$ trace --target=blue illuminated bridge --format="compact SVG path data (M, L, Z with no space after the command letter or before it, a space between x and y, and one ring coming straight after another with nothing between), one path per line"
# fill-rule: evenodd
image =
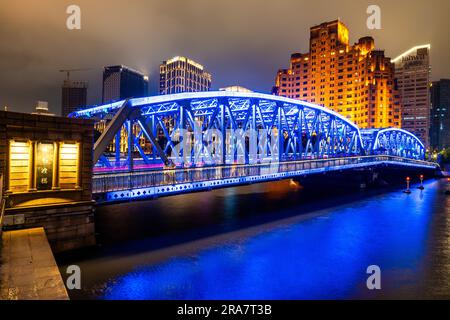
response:
M361 130L352 122L327 108L296 100L266 94L219 91L213 92L188 93L132 99L86 109L73 113L72 117L94 119L97 135L94 150L94 164L93 193L97 201L103 202L162 196L260 182L324 175L332 173L382 170L388 168L420 174L437 170L437 164L425 161L425 148L418 138L406 131L394 128Z

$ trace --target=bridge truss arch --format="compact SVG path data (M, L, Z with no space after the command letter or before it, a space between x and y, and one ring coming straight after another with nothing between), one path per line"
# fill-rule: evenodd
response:
M405 158L420 160L424 160L426 150L424 145L417 136L405 130L396 128L386 128L384 129L371 129L361 130L361 133L364 147L368 152L368 154L382 154L402 157Z
M248 92L212 92L187 93L132 99L94 107L75 112L70 116L94 119L100 135L94 147L94 162L98 161L97 168L149 168L172 164L177 159L183 159L181 165L186 166L220 165L240 163L247 164L253 160L249 156L248 138L240 142L236 138L236 131L245 132L249 130L264 132L265 137L257 136L258 161L276 155L279 162L294 160L356 156L365 154L359 128L353 123L337 113L318 105L277 96ZM208 130L215 130L215 135L220 134L207 141L203 141L200 150L183 150L180 129L193 134L199 130L204 140ZM221 157L214 162L196 161L198 155L210 151L213 143L213 150L221 150ZM239 159L239 150L244 150L245 156ZM267 148L261 144L273 144ZM200 157L204 160L209 157Z

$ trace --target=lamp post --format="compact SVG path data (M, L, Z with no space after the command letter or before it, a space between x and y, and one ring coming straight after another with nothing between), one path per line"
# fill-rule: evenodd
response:
M447 188L445 192L446 195L450 195L450 178L447 178Z
M407 188L404 192L404 193L409 194L411 194L410 185L410 177L407 177L406 180Z
M423 190L424 190L423 182L424 178L424 175L420 175L420 179L421 183L419 187L418 188L418 189Z

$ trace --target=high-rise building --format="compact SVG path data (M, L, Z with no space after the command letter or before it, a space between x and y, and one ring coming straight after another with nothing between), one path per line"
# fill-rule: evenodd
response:
M412 48L391 61L395 64L395 75L397 82L401 100L402 110L402 128L413 133L420 138L427 148L429 144L430 110L430 45L425 45Z
M114 101L118 101L129 98L136 98L148 96L148 89L149 77L140 72L121 65L118 66L111 66L105 67L103 75L103 92L102 99L103 103L108 103Z
M160 66L160 86L159 91L161 95L188 92L209 91L211 87L212 75L205 71L202 65L192 60L185 57L179 57L179 56L163 62Z
M76 81L64 80L62 87L62 116L65 117L71 113L87 105L87 93L88 83L83 81Z
M446 148L450 148L450 79L441 79L441 80L433 83L431 89L431 111L430 144L431 148L440 150Z
M348 118L362 128L401 127L401 111L399 98L394 79L394 66L381 50L375 50L374 38L364 37L353 45L349 45L349 30L340 20L323 23L310 29L310 40L309 53L292 53L289 69L279 70L276 79L276 84L273 90L274 94L313 103L327 107Z

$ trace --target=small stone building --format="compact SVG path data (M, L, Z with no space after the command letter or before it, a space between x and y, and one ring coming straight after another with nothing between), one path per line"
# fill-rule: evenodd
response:
M94 215L94 207L92 199L92 163L93 141L93 122L89 120L66 118L44 115L0 111L0 173L3 177L2 191L6 201L4 228L15 229L37 227L43 227L55 253L95 244Z

